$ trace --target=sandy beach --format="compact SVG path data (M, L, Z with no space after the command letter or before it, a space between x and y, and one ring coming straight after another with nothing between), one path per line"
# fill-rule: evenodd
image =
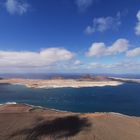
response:
M85 114L65 112L56 111L45 108L34 107L22 104L10 104L8 105L0 105L0 139L3 140L56 140L54 139L61 140L86 140L84 139L91 140L140 140L140 117L132 117L119 114L115 113L101 113Z
M111 79L95 80L91 80L83 79L85 80L73 79L55 79L45 80L41 80L37 79L39 80L27 79L19 79L13 78L15 79L4 79L0 80L0 83L4 83L16 85L25 85L26 87L35 88L56 88L71 87L75 88L86 87L94 87L98 86L96 87L111 86L117 86L123 84L123 82L119 81L115 80L117 81Z

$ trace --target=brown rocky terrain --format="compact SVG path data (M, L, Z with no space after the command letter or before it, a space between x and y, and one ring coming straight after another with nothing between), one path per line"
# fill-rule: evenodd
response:
M140 118L136 117L131 117L119 114L111 113L104 113L84 114L67 112L63 112L52 110L34 107L26 105L20 104L16 104L12 105L0 105L0 140L140 140Z
M82 80L93 81L109 81L113 80L113 79L106 76L93 76L89 74L83 76L78 80Z

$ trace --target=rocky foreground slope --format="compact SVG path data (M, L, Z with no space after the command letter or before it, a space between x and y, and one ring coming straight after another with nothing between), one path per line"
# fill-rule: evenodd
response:
M0 105L0 139L3 140L59 140L140 140L140 117L132 117L119 114L111 113L104 113L84 114L65 112L63 112L52 110L35 107L30 106L21 104L15 104L11 105Z

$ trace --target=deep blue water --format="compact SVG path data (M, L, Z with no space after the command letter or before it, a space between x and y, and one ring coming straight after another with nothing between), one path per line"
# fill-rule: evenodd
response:
M125 114L129 115L140 116L140 84L131 84L129 83L114 87L108 86L104 87L84 88L70 88L48 89L36 89L26 88L25 86L9 85L4 84L0 85L0 103L12 102L23 103L51 108L67 111L80 112L116 112Z

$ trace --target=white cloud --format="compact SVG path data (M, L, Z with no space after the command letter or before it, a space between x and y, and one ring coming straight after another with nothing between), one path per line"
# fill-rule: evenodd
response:
M139 10L136 16L138 21L136 25L135 30L136 35L140 35L140 10Z
M96 42L92 44L87 53L87 56L91 57L92 56L96 56L100 57L98 56L114 55L128 51L127 50L129 45L129 41L125 39L119 39L117 40L110 46L109 47L104 44L106 43L100 42Z
M107 67L107 65L94 62L91 62L91 64L90 62L86 68L89 69L99 69L102 68L100 69L105 68Z
M127 54L125 54L129 57L131 57L140 56L140 47L136 48L132 50L127 51Z
M94 43L93 43L91 47L90 47L88 52L87 53L88 56L100 56L104 55L106 51L106 47L104 43L100 42L98 42L100 43L96 42Z
M80 11L84 11L85 10L92 5L92 4L94 0L76 0L76 4L78 7Z
M29 8L29 4L27 3L23 0L6 0L5 5L5 6L7 10L10 14L17 14L21 15L27 12L28 8Z
M140 61L124 60L126 61L123 61L110 65L110 69L114 72L117 71L115 72L128 73L134 73L132 74L137 73L139 73L140 69Z
M103 32L110 29L117 29L121 24L120 17L120 13L117 13L117 15L114 19L114 17L104 17L94 18L93 20L93 24L91 26L87 26L86 30L85 28L85 33L87 34L91 34L95 32Z
M71 60L74 56L75 55L71 52L65 49L61 48L49 48L42 50L39 52L34 52L28 51L24 52L14 51L0 51L0 67L7 68L5 67L20 68L31 68L35 67L40 68L52 65L57 63L66 61Z
M83 63L79 60L76 60L74 63L74 65L81 65Z
M120 74L125 73L134 73L132 74L137 73L139 73L140 69L140 61L132 61L124 60L126 61L122 61L114 63L109 64L97 63L93 62L88 64L86 67L86 71L90 71L89 72L91 71L97 73L110 73L108 74L117 73L122 73Z

